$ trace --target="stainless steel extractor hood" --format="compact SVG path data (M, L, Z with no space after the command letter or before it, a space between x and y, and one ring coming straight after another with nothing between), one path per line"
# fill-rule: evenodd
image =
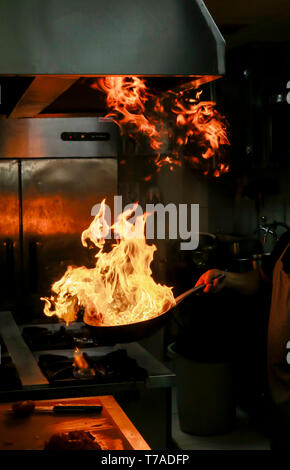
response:
M1 23L0 74L36 75L40 74L113 75L204 75L217 76L223 74L225 70L224 58L225 42L202 0L55 0L0 0L0 13Z

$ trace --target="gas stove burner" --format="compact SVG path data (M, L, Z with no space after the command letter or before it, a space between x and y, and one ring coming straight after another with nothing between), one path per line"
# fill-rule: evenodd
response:
M96 346L91 338L90 338L88 330L84 325L78 329L68 330L62 325L56 329L52 329L48 327L36 326L28 326L23 328L22 334L23 338L31 350L34 351L61 349L73 349L77 346L79 348L86 348Z
M82 357L87 366L83 368L76 367L74 358L70 358L64 355L50 354L44 354L39 356L39 365L42 371L52 385L75 385L78 383L84 384L97 383L112 383L128 381L135 382L140 381L144 382L147 378L147 374L146 370L138 366L136 360L129 357L125 349L120 349L99 357L92 356L84 352Z

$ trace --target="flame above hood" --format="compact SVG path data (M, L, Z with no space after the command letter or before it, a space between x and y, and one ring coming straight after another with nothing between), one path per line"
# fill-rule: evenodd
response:
M218 29L204 4L201 0L110 0L102 1L96 0L51 0L47 2L36 0L25 2L21 0L2 0L0 4L1 34L2 44L6 45L0 49L0 74L56 74L99 75L182 75L196 76L201 75L218 76L225 72L224 54L225 50L225 43Z

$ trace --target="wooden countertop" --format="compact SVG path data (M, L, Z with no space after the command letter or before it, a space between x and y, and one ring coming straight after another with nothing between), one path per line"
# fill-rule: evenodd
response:
M0 404L0 450L42 450L46 441L55 433L65 432L79 430L90 431L104 450L150 450L150 448L124 412L112 396L100 396L98 397L87 397L68 399L35 401L35 407L52 406L58 404L83 404L96 405L100 404L104 407L100 414L64 415L41 413L36 412L29 416L21 418L15 416L11 410L12 403Z

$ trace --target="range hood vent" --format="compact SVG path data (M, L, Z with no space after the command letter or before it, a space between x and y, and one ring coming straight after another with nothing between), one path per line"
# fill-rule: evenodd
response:
M0 74L36 75L40 74L57 75L136 75L149 76L168 75L190 76L203 75L218 76L224 73L225 69L224 57L225 43L218 29L203 2L199 0L53 0L45 1L33 0L1 0L0 5L1 29Z

